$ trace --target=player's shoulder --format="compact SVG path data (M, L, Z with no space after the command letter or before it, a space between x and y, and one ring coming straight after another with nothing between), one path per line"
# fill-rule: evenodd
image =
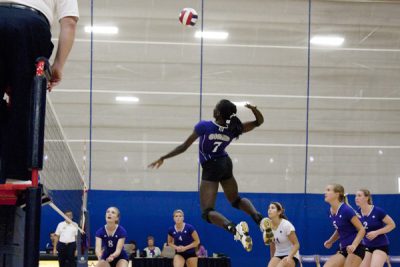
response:
M350 212L355 212L355 210L349 205L345 203L344 202L339 210L339 212L347 212L352 211Z
M125 228L123 226L119 225L118 226L117 232L118 231L120 233L125 233L126 235L127 232Z
M373 208L375 212L376 212L383 215L383 214L386 215L387 214L385 210L383 208L376 206L373 207Z
M97 229L99 230L96 231L96 235L101 235L106 234L106 232L104 226L101 227Z
M196 124L198 125L205 126L207 127L213 125L213 122L209 120L201 120Z
M294 227L294 226L290 221L286 219L282 219L282 226L285 227Z
M191 230L195 230L195 227L193 225L186 223L185 224L186 229Z

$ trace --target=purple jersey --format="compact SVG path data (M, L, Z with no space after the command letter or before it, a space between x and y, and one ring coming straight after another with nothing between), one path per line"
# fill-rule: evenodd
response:
M330 211L330 218L334 227L338 231L339 235L339 240L340 248L342 249L352 244L358 232L354 225L352 224L351 219L355 216L357 216L356 212L350 207L347 204L343 203L339 208L336 214L332 214Z
M373 205L372 209L369 214L363 214L361 213L361 209L358 210L359 214L361 214L361 219L360 219L366 231L366 233L377 230L382 228L386 225L383 221L383 220L387 214L384 210L378 207L374 206ZM366 247L378 247L385 246L389 245L389 241L386 235L387 234L385 234L377 236L374 240L370 240L365 237L364 236L363 243Z
M225 150L225 149L235 137L227 128L219 125L212 121L201 121L197 124L196 124L194 129L197 134L200 138L199 147L199 155L200 163L202 164L209 160L222 157L226 157L228 155Z
M178 231L175 227L175 226L169 228L168 233L169 236L173 237L175 246L186 246L190 244L194 241L192 234L195 230L195 229L192 225L185 223L183 228L182 231ZM191 248L191 249L185 251L184 253L195 253L195 248Z
M108 236L105 226L104 226L100 228L96 231L96 237L101 238L102 240L102 247L103 251L102 258L103 259L105 260L110 254L114 253L117 247L118 240L122 238L126 238L127 237L127 233L125 229L121 226L117 224L117 227L110 237L109 234ZM127 259L129 258L123 248L120 255L118 258L122 258Z

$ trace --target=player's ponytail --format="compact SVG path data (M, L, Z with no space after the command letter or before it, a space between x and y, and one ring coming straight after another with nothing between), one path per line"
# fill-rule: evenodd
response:
M243 125L241 121L236 115L234 112L230 117L230 120L227 120L228 129L234 134L234 136L238 138L243 132Z
M348 194L346 192L344 195L344 199L343 197L344 201L343 202L348 205L350 206L348 198Z
M219 111L220 115L225 122L227 127L228 127L229 131L233 133L234 137L238 138L243 132L243 125L240 119L236 116L237 110L236 105L231 102L231 101L224 99L217 104L217 110Z
M343 186L339 184L335 184L331 185L333 186L333 191L336 193L338 193L338 198L339 202L349 204L348 201L347 194L345 194L345 191Z

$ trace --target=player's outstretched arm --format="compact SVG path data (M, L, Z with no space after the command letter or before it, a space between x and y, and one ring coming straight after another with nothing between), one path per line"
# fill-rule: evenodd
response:
M262 114L257 108L257 107L250 104L246 104L245 107L250 109L253 113L256 119L255 121L244 122L243 125L243 133L248 132L259 126L264 122L264 118Z
M163 163L165 159L173 157L182 153L186 151L190 146L198 137L197 133L194 130L193 132L183 143L172 150L172 151L165 155L161 157L157 160L148 165L149 168L159 168Z

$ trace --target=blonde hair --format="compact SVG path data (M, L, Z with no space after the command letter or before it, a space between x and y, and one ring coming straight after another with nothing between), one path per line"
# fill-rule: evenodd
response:
M370 205L373 205L372 197L371 192L367 189L359 189L360 192L363 192L364 196L367 197L368 197L368 201L366 202Z
M116 207L112 206L107 209L107 210L111 208L115 209L117 212L118 219L117 219L115 223L118 224L119 224L120 219L121 215L120 217L120 210Z
M338 200L340 201L338 202L345 202L343 203L349 204L347 196L347 194L345 194L345 191L343 186L339 184L332 184L333 190L334 192L339 194Z
M175 209L177 210L174 210L173 215L174 217L176 213L181 213L183 217L184 215L184 214L183 210L179 209Z

